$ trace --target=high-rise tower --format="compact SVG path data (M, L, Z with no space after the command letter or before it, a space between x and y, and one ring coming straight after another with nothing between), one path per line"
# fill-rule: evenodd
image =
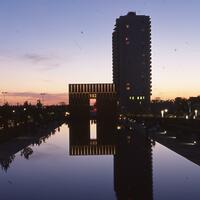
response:
M116 22L112 37L113 41L113 81L116 86L119 102L122 110L127 111L135 111L139 110L143 111L147 109L150 103L151 89L151 26L150 17L142 15L137 15L133 12L129 12L126 16L120 16L116 21Z

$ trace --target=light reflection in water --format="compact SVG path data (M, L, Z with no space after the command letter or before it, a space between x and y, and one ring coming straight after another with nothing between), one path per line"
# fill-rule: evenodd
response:
M96 120L90 120L90 139L92 140L96 140L97 138L97 127Z

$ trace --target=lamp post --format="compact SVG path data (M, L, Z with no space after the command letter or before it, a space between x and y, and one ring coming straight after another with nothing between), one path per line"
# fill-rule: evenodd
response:
M188 109L190 115L191 112L191 101L186 102L188 103Z
M40 93L41 97L42 104L44 105L44 98L46 94L44 93Z
M161 110L161 117L164 118L166 112L167 114L168 110L169 109L163 109L165 110Z
M164 118L164 110L161 110L161 117Z
M195 119L196 118L198 114L198 110L196 108L194 111L195 115Z
M2 92L3 98L4 105L6 102L6 94L9 92Z

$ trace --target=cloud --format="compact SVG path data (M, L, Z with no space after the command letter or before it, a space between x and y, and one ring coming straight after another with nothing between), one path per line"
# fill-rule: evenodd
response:
M43 67L41 67L40 70L45 71L53 70L59 68L60 66L60 64L53 64Z
M34 67L42 71L47 71L56 69L60 67L61 66L59 62L61 61L60 58L54 55L45 55L34 53L29 53L25 54L21 57L27 61L32 63Z
M16 65L25 66L31 66L31 69L34 70L38 70L42 72L53 70L60 68L66 64L66 62L71 62L73 59L68 55L60 55L55 52L38 52L34 51L26 52L14 52L10 50L2 49L0 47L0 62L3 66L4 63L2 62L5 62L7 66L8 69L8 67L12 67L14 66L13 63Z
M9 96L24 97L30 96L33 97L37 97L41 94L40 93L28 92L8 92L6 96L8 96L9 98Z
M10 104L18 104L16 103L22 104L26 101L27 101L33 104L37 104L36 103L38 99L42 99L41 94L42 93L26 92L8 92L5 97L7 102ZM44 97L43 95L44 102L46 105L59 104L61 102L69 103L68 102L68 94L66 93L45 93Z
M34 63L37 63L46 61L52 58L50 58L50 57L34 53L26 53L28 54L24 54L23 57L24 58Z

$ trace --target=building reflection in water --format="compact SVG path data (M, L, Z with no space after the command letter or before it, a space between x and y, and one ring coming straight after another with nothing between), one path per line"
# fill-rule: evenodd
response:
M89 119L84 118L84 119L71 120L69 125L70 139L69 151L71 156L98 155L113 155L114 161L114 188L117 198L125 200L128 199L146 199L150 200L153 199L152 184L152 148L151 141L141 132L139 127L136 131L130 130L125 126L122 130L117 130L117 122L116 118L105 119L101 118L92 121ZM96 125L96 138L91 137L90 131L95 131L94 122Z
M116 145L116 153L114 156L114 186L116 194L119 199L146 199L150 200L153 199L152 188L152 148L151 141L141 133L133 133L128 130L123 130L122 134L118 136L118 139Z
M85 120L72 120L69 125L70 135L69 134L70 148L70 155L111 155L115 154L115 148L116 150L115 144L114 135L112 131L115 129L115 122L110 123L108 120L100 120L98 124L96 120L83 119Z

